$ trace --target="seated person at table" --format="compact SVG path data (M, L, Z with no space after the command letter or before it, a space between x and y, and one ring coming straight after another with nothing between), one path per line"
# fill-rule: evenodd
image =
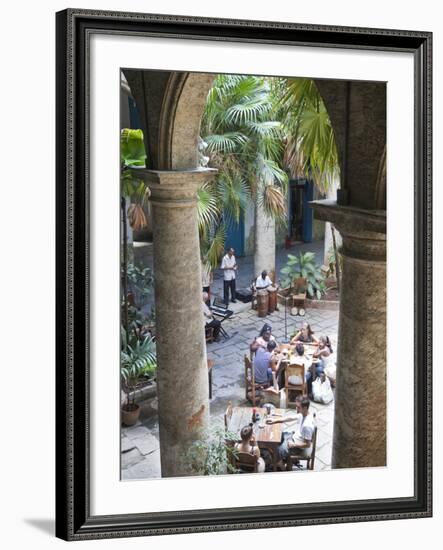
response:
M266 270L265 269L257 279L256 278L255 286L257 290L261 290L265 289L273 284L271 280L268 275Z
M250 349L252 352L256 352L258 348L267 349L267 344L271 341L275 342L275 338L272 334L272 328L270 324L265 323L262 328L260 332L258 337L254 338L253 342L250 345Z
M273 380L272 374L275 363L275 355L276 341L269 341L266 349L259 347L256 352L253 362L254 376L255 382L258 384L271 384Z
M305 355L305 349L303 345L304 344L298 343L295 347L294 352L290 359L290 364L299 365L303 365L305 366L305 370L309 368L311 362Z
M312 382L318 377L325 372L325 369L329 363L329 361L334 361L332 356L333 352L331 344L328 336L321 336L318 344L318 348L313 354L313 359L318 360L312 364L312 367L306 379L308 387L308 394L312 394Z
M314 417L309 411L310 401L305 395L301 399L296 399L296 404L297 416L284 417L278 420L270 419L266 421L268 424L281 423L298 420L297 429L293 432L284 431L282 434L282 441L278 449L280 460L280 469L283 465L283 462L287 460L289 455L296 457L305 457L309 456L309 450L311 446L314 432Z
M258 446L254 444L255 442L253 435L253 429L252 425L247 425L242 428L240 434L241 442L235 444L235 449L241 452L252 454L258 457L257 468L259 473L263 473L265 470L265 463L263 459L260 455L260 450Z
M214 339L217 341L218 340L221 326L221 322L219 320L215 319L211 311L206 303L208 299L208 293L204 292L202 295L203 304L202 304L204 320L204 328L211 327L213 328Z
M332 346L330 340L328 336L321 335L319 339L318 348L313 354L313 358L319 359L318 365L322 366L322 373L326 367L333 358L333 351Z
M305 368L305 378L311 363L309 359L304 355L304 348L303 344L299 343L295 346L294 351L290 359L288 357L288 350L284 350L279 354L279 358L276 369L276 376L279 382L280 387L284 385L283 375L287 362L292 365L303 365ZM289 376L288 381L291 384L297 385L302 382L297 377ZM297 378L297 380L291 380L291 378Z
M298 342L307 343L317 343L318 341L313 332L310 326L307 322L303 322L302 327L292 339L290 344L294 344Z

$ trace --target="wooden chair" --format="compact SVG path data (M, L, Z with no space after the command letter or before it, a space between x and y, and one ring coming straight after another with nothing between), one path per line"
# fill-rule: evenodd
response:
M306 469L310 470L314 470L315 455L316 451L317 431L317 426L315 426L314 429L311 447L307 451L307 456L298 456L289 454L287 462L287 469L292 470L293 461L306 461Z
M305 307L306 295L307 281L305 277L300 277L295 279L293 283L292 300L292 307L297 309L297 313L303 316L305 313L306 305Z
M288 363L285 368L284 374L285 380L285 385L286 405L288 409L292 405L296 406L295 405L295 398L293 401L291 398L291 393L299 393L303 395L307 393L307 385L305 379L305 366L303 365L292 364ZM289 377L299 377L300 383L294 384L289 382Z
M262 397L262 390L269 386L269 384L256 384L254 371L253 364L249 357L246 355L244 356L245 374L245 399L251 402L253 406L257 406L260 402Z
M254 454L247 452L240 452L238 451L235 458L234 465L238 472L239 473L244 473L249 472L258 473L258 457Z
M215 341L214 332L214 327L206 326L205 326L205 335L206 343L210 343Z

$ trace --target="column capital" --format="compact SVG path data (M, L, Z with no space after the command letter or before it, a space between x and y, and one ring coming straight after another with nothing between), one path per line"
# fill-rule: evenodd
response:
M211 180L217 172L217 169L205 168L194 169L196 170L174 171L165 171L142 169L132 169L135 176L143 180L150 189L150 199L151 203L157 206L172 207L183 207L195 205L197 198L196 194L199 188L206 182Z
M362 260L375 261L386 261L386 210L367 210L350 206L345 206L339 205L332 200L311 201L310 206L314 209L315 217L320 220L331 222L336 226L343 239L342 253L351 258Z

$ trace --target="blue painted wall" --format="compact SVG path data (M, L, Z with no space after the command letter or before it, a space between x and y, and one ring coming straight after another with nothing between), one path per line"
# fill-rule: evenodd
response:
M236 256L244 256L245 252L245 233L244 216L243 213L240 217L238 224L233 220L227 217L225 219L225 223L227 231L226 233L225 248L227 249L231 247L234 248Z

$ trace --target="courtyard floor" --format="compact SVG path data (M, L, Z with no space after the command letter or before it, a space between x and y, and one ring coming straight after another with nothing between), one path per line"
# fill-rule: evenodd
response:
M279 310L264 318L258 318L257 312L251 309L250 304L237 303L231 305L235 312L234 317L223 324L231 338L207 345L207 357L214 360L212 375L213 396L210 402L211 425L223 425L223 415L230 401L233 406L251 405L245 401L244 370L244 356L249 353L249 344L258 333L264 322L271 324L273 333L278 341L285 337L284 309L281 305ZM140 403L142 409L139 422L134 427L122 427L121 469L123 480L153 478L161 477L158 432L157 398L155 397ZM318 428L315 470L329 469L331 464L332 437L334 410L334 402L324 405L312 402L311 407L316 413L316 421ZM308 309L305 317L294 317L287 313L287 333L289 337L300 326L303 320L308 321L318 337L322 334L329 335L334 351L337 347L338 311L321 309Z

